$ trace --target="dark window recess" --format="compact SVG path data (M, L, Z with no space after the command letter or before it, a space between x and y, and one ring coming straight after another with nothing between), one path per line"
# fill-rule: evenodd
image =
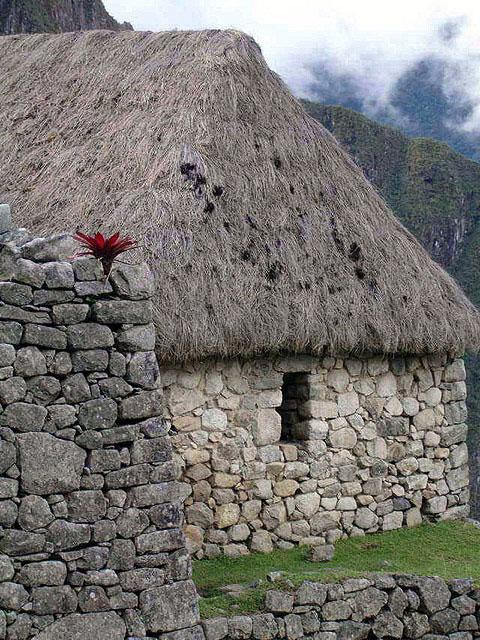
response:
M300 414L301 406L309 399L309 391L308 382L309 374L302 372L296 372L294 373L286 373L283 378L282 391L282 405L276 409L281 416L282 432L281 437L283 441L295 441L300 439L298 434L297 425L305 420L305 417Z

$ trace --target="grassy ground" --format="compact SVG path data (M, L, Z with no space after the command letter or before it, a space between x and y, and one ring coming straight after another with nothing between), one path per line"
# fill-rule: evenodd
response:
M358 576L368 572L409 573L424 575L436 575L447 579L468 577L480 582L480 529L470 524L459 522L446 522L433 525L427 525L344 540L337 542L334 561L319 564L309 561L307 548L298 548L288 551L278 551L268 554L253 554L249 556L233 559L222 557L194 562L194 579L201 596L200 604L202 617L233 615L262 610L265 592L270 588L290 589L306 579L330 582L347 577ZM221 586L239 584L251 587L234 597L221 591ZM274 585L267 581L267 574L274 571L282 571L282 580Z

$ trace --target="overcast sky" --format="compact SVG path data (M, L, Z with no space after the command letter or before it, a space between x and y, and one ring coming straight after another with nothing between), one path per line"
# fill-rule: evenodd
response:
M175 0L103 0L107 9L118 20L131 22L135 29L156 31L170 29L235 28L243 30L254 36L261 46L270 66L281 74L296 94L307 97L312 65L315 61L327 59L337 70L355 73L378 102L387 101L390 88L405 69L417 60L427 55L436 54L448 59L462 62L462 72L449 79L451 88L478 102L479 107L468 126L480 130L480 0L333 0ZM450 21L462 25L456 37L448 43L441 36L441 26Z

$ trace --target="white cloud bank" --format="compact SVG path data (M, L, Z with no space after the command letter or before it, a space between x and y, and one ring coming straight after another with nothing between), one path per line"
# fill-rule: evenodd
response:
M171 29L236 28L248 32L258 41L271 67L280 73L297 95L308 97L308 88L312 78L310 68L318 61L325 61L336 70L354 75L374 104L386 104L392 87L405 70L421 58L434 55L455 63L458 71L446 78L446 91L462 96L477 106L464 128L480 131L480 2L472 0L335 0L254 0L104 0L107 10L119 20L132 22L135 29L156 31ZM449 40L442 38L442 26L450 21L460 25L457 36Z

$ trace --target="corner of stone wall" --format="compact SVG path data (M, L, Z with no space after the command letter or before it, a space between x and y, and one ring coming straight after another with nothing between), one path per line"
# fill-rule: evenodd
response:
M152 318L153 279L146 266L118 265L107 282L99 262L93 259L69 259L76 249L67 234L45 239L30 237L25 230L7 231L2 222L0 243L0 591L0 640L66 640L114 640L155 638L195 640L202 639L195 586L191 580L191 564L182 533L184 497L191 489L178 481L179 467L173 460L168 423L162 419L163 407L159 371L154 351L155 333ZM4 206L0 212L1 221L10 214Z

